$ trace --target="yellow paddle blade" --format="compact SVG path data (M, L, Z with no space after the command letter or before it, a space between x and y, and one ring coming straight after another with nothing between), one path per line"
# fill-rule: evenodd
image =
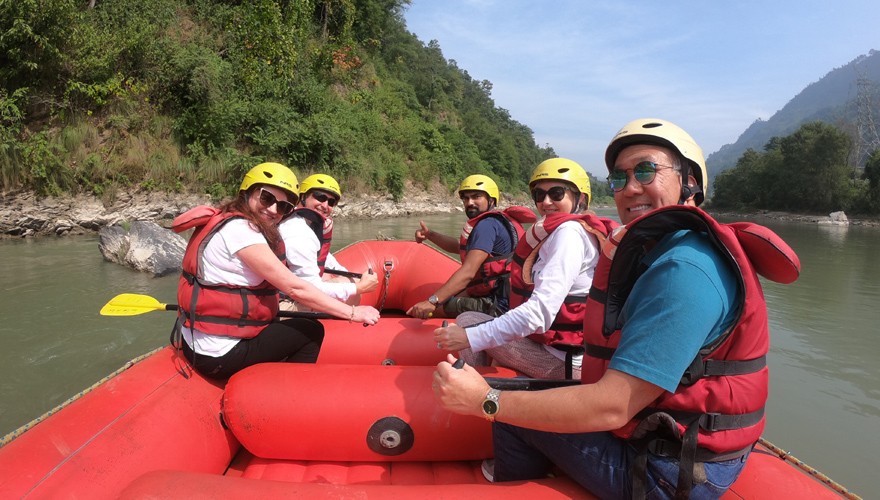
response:
M114 297L100 310L100 314L106 316L130 316L137 315L157 310L167 310L166 304L161 303L153 297L145 295L125 293Z

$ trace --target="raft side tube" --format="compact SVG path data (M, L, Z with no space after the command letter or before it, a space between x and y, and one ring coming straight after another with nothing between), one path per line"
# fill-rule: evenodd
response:
M330 484L321 482L303 483L259 480L172 471L160 471L143 475L127 486L120 499L149 498L153 499L204 498L245 499L260 498L323 498L371 500L423 500L427 498L479 498L483 500L509 500L513 498L568 499L595 499L569 478L553 478L531 481L521 481L505 483L459 484Z
M365 272L368 268L378 275L378 285L376 289L361 296L361 305L367 305L386 310L406 311L415 304L428 298L460 267L460 262L431 246L410 241L394 240L364 240L352 244L334 253L335 258L350 271Z
M367 461L478 460L492 457L491 424L484 419L454 414L441 408L435 400L431 385L435 367L414 366L323 365L287 363L264 363L244 369L229 379L223 401L223 417L227 426L246 449L255 456L270 459L337 461ZM499 377L512 377L516 373L508 368L478 368L484 374Z
M434 318L426 320L398 315L383 315L378 323L366 328L360 325L336 320L322 321L325 328L325 334L317 364L351 364L380 365L384 364L434 366L441 361L446 360L447 351L439 349L433 339L433 331L441 326L443 320Z
M103 383L18 437L0 450L0 498L20 498L26 496L37 498L114 498L133 479L151 470L174 469L222 474L240 446L230 432L222 428L219 411L222 386L191 373L188 380L177 372L176 355L170 346L158 351Z

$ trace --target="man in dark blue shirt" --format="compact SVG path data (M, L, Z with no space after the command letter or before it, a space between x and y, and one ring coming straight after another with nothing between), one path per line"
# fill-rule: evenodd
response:
M505 258L513 252L516 241L516 230L513 225L518 223L495 209L499 199L499 191L495 181L484 175L471 175L461 183L458 192L469 220L458 239L430 230L424 222L420 222L421 227L414 233L416 242L430 241L449 253L459 253L462 265L434 294L413 306L407 311L408 315L424 319L432 316L449 317L453 318L464 311L477 311L496 316L508 310L507 288L504 280L485 279L482 270L487 261Z

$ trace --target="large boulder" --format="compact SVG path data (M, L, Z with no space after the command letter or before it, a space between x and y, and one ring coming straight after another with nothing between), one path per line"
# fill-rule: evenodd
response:
M842 211L838 211L836 212L832 212L829 216L832 224L839 225L848 225L849 221L847 215Z
M105 259L143 272L148 272L156 276L163 276L173 273L180 272L182 260L187 244L185 239L171 231L149 221L133 221L128 229L124 225L117 224L103 227L99 232L99 250Z

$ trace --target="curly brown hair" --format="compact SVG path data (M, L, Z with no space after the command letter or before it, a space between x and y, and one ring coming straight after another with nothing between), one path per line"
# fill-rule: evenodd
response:
M249 222L252 227L262 233L272 250L277 249L282 239L278 230L277 223L268 222L264 220L250 208L248 201L253 192L260 188L263 184L255 184L245 191L239 191L239 195L227 202L222 204L219 208L223 213L230 212L237 212L242 214Z

